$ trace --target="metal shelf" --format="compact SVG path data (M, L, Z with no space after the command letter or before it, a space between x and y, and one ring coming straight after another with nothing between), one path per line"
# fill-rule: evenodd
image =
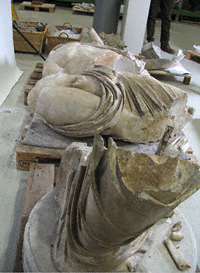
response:
M196 18L200 18L200 12L196 11L198 12L194 12L186 10L179 8L177 9L173 9L171 13L176 16L175 20L182 20L183 15L184 16L187 17Z

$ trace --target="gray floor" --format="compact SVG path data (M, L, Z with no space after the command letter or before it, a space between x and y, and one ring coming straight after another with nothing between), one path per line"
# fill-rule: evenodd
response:
M29 113L29 109L23 104L24 88L37 62L43 62L39 56L32 54L22 54L16 53L16 59L18 67L23 71L23 74L11 91L6 100L0 108L0 146L1 150L0 161L0 184L1 188L0 195L0 202L1 206L0 213L0 272L12 272L21 218L23 210L28 172L16 170L16 153L15 155L16 146L24 128L25 123ZM184 131L190 142L194 152L200 162L200 80L200 64L193 61L183 60L182 64L192 73L192 79L189 86L184 85L181 77L160 78L160 80L171 84L180 87L188 93L188 104L197 108L194 117L186 127ZM43 12L23 11L19 11L19 4L15 4L15 8L21 21L33 17L38 19L42 22L48 22L54 25L61 25L66 22L70 22L73 26L84 27L84 34L83 41L87 41L87 28L92 27L93 17L82 15L73 15L71 8L57 7L54 13ZM200 25L181 22L173 22L171 28L171 44L176 50L180 48L185 52L190 49L192 49L194 44L200 45L200 34L199 36ZM200 191L180 205L181 210L192 227L196 239L199 252L198 263L200 266L200 233L199 229L200 223L200 215L199 211L200 201ZM156 39L159 40L160 26L159 20L156 27Z

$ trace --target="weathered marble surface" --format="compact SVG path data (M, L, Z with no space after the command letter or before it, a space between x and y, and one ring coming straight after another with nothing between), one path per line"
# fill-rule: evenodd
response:
M43 77L49 75L54 74L59 72L66 73L71 75L76 74L80 74L85 71L94 68L96 59L100 57L105 54L112 54L113 58L112 63L110 67L114 69L117 64L119 60L124 63L124 68L128 62L129 69L129 73L139 74L142 73L149 73L144 69L145 63L142 61L137 59L134 55L129 52L123 52L122 50L113 48L108 46L102 45L95 43L86 44L82 44L78 42L65 43L67 44L57 46L55 49L50 52L44 64L42 73Z
M96 133L100 133L104 135L109 135L116 139L139 143L146 143L160 140L166 127L170 126L174 127L173 135L180 131L191 118L194 112L193 108L187 107L187 94L178 88L162 83L150 76L146 75L124 74L118 73L112 69L102 66L98 66L89 71L86 71L80 75L69 75L64 73L49 75L38 81L36 85L29 94L28 99L28 103L30 107L42 116L46 124L56 131L64 135L72 137L85 137L92 136Z
M136 265L141 261L143 255L151 244L151 226L167 215L177 206L200 188L200 175L199 166L189 161L183 160L177 157L150 155L132 151L117 147L113 140L109 138L108 148L104 147L103 139L96 134L92 150L84 144L75 143L68 147L63 155L56 187L54 191L55 200L60 208L59 219L52 226L56 225L56 239L52 246L52 261L57 270L63 272L81 272L108 272L129 271L127 264Z
M200 185L200 175L199 166L188 161L182 160L178 157L174 157L150 155L127 150L117 147L111 138L108 144L108 148L104 148L103 139L99 136L95 136L92 153L90 154L87 148L81 151L76 145L70 150L66 151L61 167L60 179L57 186L58 194L58 200L63 207L58 229L58 240L55 246L55 262L60 271L65 271L68 267L68 263L64 264L64 246L68 245L67 250L68 258L76 264L82 263L83 268L93 271L96 267L96 271L114 271L120 264L129 257L131 249L130 243L159 220L165 216L187 198L199 189ZM75 158L81 159L75 163ZM67 182L65 192L63 188Z

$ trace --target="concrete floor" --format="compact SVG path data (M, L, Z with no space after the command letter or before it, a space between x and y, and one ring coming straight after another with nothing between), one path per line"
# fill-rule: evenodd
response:
M28 172L24 171L20 171L16 169L16 147L25 125L29 112L28 107L24 106L24 88L36 64L43 61L38 55L32 54L24 54L16 53L16 61L18 66L24 73L11 91L5 102L0 106L0 147L1 151L0 160L0 188L1 186L0 197L1 206L0 213L0 272L11 272L13 267L21 218L23 212L24 202ZM182 83L182 77L177 78L171 77L169 78L161 77L160 80L181 88L188 93L188 105L192 106L196 108L196 112L193 118L185 128L185 133L189 140L194 152L200 162L200 80L200 64L193 61L183 60L184 67L191 72L192 78L190 85L187 86ZM54 13L43 12L23 11L19 11L19 3L13 4L21 21L33 17L44 23L48 22L54 25L61 25L66 22L70 22L73 26L84 27L83 41L88 41L87 28L92 26L93 20L93 16L78 15L72 14L71 8L63 7L57 7ZM192 49L194 44L200 45L200 40L199 32L200 26L196 24L190 24L182 22L173 22L171 28L171 46L176 50L180 48L185 52L190 49ZM179 206L180 209L192 227L197 242L198 252L198 264L200 267L200 215L199 211L200 203L200 191L199 191ZM159 40L160 26L159 20L156 27L156 39ZM119 32L120 30L121 21L119 24ZM45 56L49 53L45 52ZM169 58L172 57L165 55Z

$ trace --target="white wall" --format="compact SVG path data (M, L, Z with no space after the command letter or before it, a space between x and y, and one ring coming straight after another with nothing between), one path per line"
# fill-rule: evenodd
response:
M16 65L14 51L13 41L12 18L11 4L11 0L0 0L1 4L0 13L0 105L1 105L8 95L11 89L16 82L19 78L22 73L17 67Z
M122 26L122 31L121 35L124 40L126 43L128 51L136 55L140 53L143 45L146 30L146 26L148 15L150 4L150 0L126 0L125 3L123 19Z

